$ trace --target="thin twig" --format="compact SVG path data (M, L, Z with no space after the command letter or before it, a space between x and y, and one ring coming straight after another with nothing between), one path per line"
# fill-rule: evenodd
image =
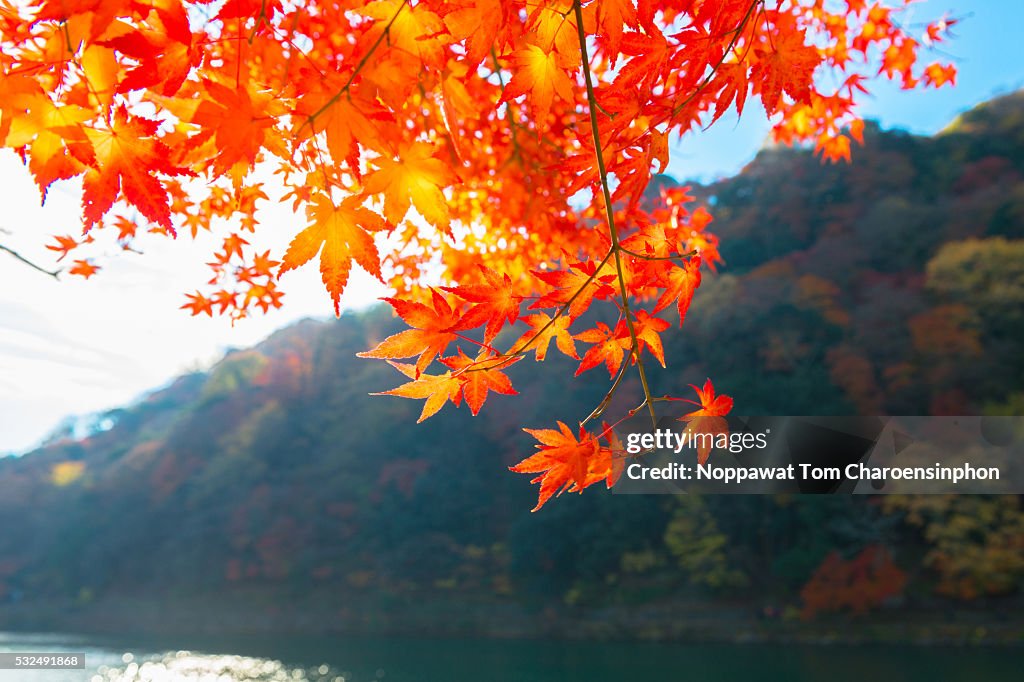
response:
M673 118L688 104L710 84L716 74L736 45L746 26L751 17L754 8L763 4L763 0L753 0L747 11L739 24L733 32L734 34L722 56L712 69L691 93L681 102L673 107L668 118Z
M59 279L60 269L52 271L47 270L21 255L20 253L5 246L0 243L0 250L8 253L16 259L36 270L42 273L50 276L55 279Z
M523 166L523 159L517 136L517 125L514 119L511 104L511 102L506 102L506 117L510 126L510 135L513 146L515 156L519 161ZM505 85L497 55L492 44L490 52L494 66L494 72L498 79L499 85L503 94L505 90Z
M641 254L620 246L620 250L628 255L639 259L651 261L663 261L689 258L697 254L697 250L691 250L689 253L664 256L653 256Z
M312 123L322 114L332 106L348 91L356 77L390 32L392 26L408 3L408 0L403 0L397 10L385 26L381 33L370 48L363 56L357 64L354 70L340 90L336 93L316 111L307 118L300 128Z
M609 406L614 395L617 391L618 387L622 380L630 363L624 360L612 385L602 400L598 405L580 424L581 429L590 421L601 417Z
M606 169L603 158L597 114L597 106L586 43L586 36L583 23L582 8L579 0L574 0L573 4L581 53L582 65L587 92L589 115L593 140L605 206L606 219L612 244L612 248L619 285L623 311L631 342L631 352L635 358L638 372L652 422L656 426L657 420L633 322L626 288L618 235L614 220L614 212Z
M611 248L597 266L595 270L572 296L562 305L551 319L544 325L528 340L517 348L495 358L491 358L487 360L502 359L497 365L479 368L475 371L499 369L505 366L529 350L530 346L536 341L561 317L566 313L573 303L583 292L589 286L593 283L597 276L615 252ZM467 371L474 371L473 368Z

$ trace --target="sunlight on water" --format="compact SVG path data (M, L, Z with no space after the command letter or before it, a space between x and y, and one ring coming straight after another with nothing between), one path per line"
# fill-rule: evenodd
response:
M131 654L124 654L122 666L100 666L90 678L90 682L308 682L357 682L343 672L335 670L325 664L315 668L291 667L279 661L233 655L202 655L183 651L136 661Z
M0 682L384 682L385 670L355 673L324 663L301 665L287 664L275 659L233 655L210 654L187 651L156 653L127 652L102 645L84 638L60 635L0 633L0 652L76 651L85 653L86 670L0 670Z

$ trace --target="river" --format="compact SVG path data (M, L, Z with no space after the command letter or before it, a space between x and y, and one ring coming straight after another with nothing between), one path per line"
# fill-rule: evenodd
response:
M415 638L266 638L216 639L188 643L147 641L136 638L100 638L65 635L0 633L0 652L85 653L86 670L0 671L1 682L160 682L176 680L202 682L614 682L653 681L707 682L727 680L862 682L873 679L928 682L1015 680L1024 666L1024 648L957 648L754 645L721 645L495 640L463 640Z

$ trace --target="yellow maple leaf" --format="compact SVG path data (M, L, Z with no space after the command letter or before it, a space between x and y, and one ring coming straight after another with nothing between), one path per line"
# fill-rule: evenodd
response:
M362 200L352 195L336 205L327 195L319 195L314 203L307 208L307 214L312 224L294 237L283 258L280 274L301 266L320 253L320 268L323 281L333 301L336 314L340 314L339 299L347 282L353 259L369 273L381 280L379 255L371 233L383 229L385 224L378 214L362 206Z

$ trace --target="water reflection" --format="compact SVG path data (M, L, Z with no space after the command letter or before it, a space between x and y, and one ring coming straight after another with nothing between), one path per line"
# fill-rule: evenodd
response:
M202 653L184 650L161 653L119 650L95 640L67 635L0 633L0 652L76 652L85 654L86 670L0 670L0 682L385 682L386 672L381 668L355 673L327 662L307 661L304 666L256 656Z
M601 642L541 640L471 640L400 637L255 636L234 638L200 637L170 642L165 639L83 638L70 635L18 635L0 632L0 652L84 652L87 670L0 671L0 682L575 682L620 682L624 680L655 680L659 682L712 682L753 679L775 682L862 682L866 679L898 680L902 682L963 682L1019 680L1023 649L1011 647L816 646L748 644Z
M326 664L311 668L289 666L275 660L233 655L205 655L184 651L180 651L137 661L130 652L123 655L123 666L100 666L89 682L333 682L356 682L349 673L334 669Z

